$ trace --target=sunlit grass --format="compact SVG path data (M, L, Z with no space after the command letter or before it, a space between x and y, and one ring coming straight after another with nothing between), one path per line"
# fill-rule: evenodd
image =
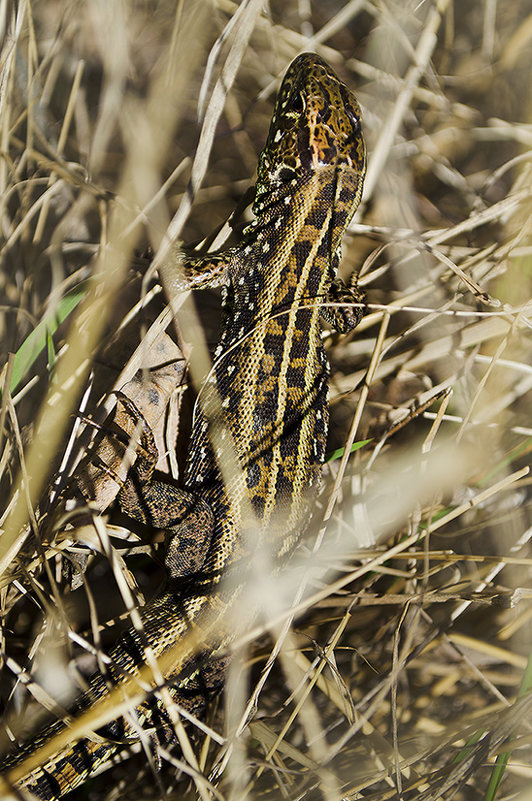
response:
M130 265L147 269L133 254L149 246L163 264L170 240L200 241L226 220L254 177L256 158L266 138L276 87L288 63L301 50L318 50L356 92L362 107L369 157L364 201L345 240L341 271L346 279L359 270L368 308L352 337L325 336L331 363L331 459L324 469L323 492L303 544L285 571L251 582L242 609L263 598L254 630L238 637L224 704L212 709L201 730L188 725L191 749L162 752L157 782L143 751L93 782L97 798L154 798L175 791L178 797L222 797L424 799L512 797L530 785L529 688L531 569L527 496L529 486L531 358L530 344L532 113L529 96L532 29L525 2L421 3L289 3L263 11L262 3L89 3L0 4L3 41L0 63L1 324L2 338L2 535L0 539L5 713L4 745L30 727L45 696L38 656L59 642L63 664L91 672L83 641L101 646L97 630L136 598L157 591L160 543L143 543L136 548L112 530L106 545L68 526L64 508L40 520L55 472L71 473L92 435L75 420L90 413L143 364L141 341L160 342L160 328L169 324L154 294L142 309L150 277L134 282ZM196 382L209 368L192 306L179 297L178 326L184 347L196 346ZM76 724L79 735L127 704L119 693ZM196 293L206 343L214 342L210 300ZM77 557L88 541L93 555L86 568ZM70 592L68 564L82 586ZM180 460L186 449L186 424L178 440ZM131 702L139 702L137 684L128 691ZM119 557L109 566L109 548Z

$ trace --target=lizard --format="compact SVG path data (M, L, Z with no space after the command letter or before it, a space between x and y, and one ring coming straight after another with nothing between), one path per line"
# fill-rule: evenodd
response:
M339 308L347 296L336 278L341 239L361 199L366 160L360 108L353 94L321 57L307 52L292 61L280 86L266 144L259 157L252 223L243 231L240 242L228 250L200 257L191 254L181 257L184 279L176 278L172 291L218 284L223 287L224 321L211 372L198 394L182 488L153 479L153 444L148 425L142 432L139 453L117 498L123 511L134 519L167 531L167 585L161 595L139 610L144 630L133 627L122 634L109 654L106 676L96 672L88 681L88 688L68 711L74 717L106 699L111 688L138 674L146 660L146 645L163 666L163 678L178 708L199 713L208 698L223 686L223 659L232 637L222 617L228 605L238 597L239 572L252 543L269 543L279 564L290 555L307 525L325 454L328 425L328 363L322 342L321 317L341 331L355 326L361 313L343 313ZM47 726L0 767L7 783L46 801L53 801L79 786L120 749L120 742L139 740L138 727L144 723L162 739L169 724L152 694L135 709L136 723L127 715L98 728L96 737L85 736L50 755L47 744L67 726L61 719ZM228 447L238 469L229 477L221 462ZM201 653L185 645L191 629L201 641ZM229 590L224 579L232 572L237 578ZM40 747L47 757L36 767ZM168 655L179 654L168 665Z

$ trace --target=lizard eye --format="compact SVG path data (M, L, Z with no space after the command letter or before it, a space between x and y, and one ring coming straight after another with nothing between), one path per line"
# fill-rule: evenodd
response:
M303 112L305 108L305 103L302 94L298 92L298 93L293 96L290 100L288 106L290 111L294 112L299 114Z

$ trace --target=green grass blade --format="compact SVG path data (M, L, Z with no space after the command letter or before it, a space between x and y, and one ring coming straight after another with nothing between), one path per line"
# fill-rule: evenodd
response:
M484 801L494 801L501 781L503 777L508 762L510 757L510 752L505 752L498 755L492 770L489 783L484 797ZM532 650L529 654L528 662L523 677L518 694L519 699L532 690Z
M49 313L44 317L27 337L18 350L14 358L12 375L9 389L13 393L25 377L28 371L42 352L47 349L50 366L53 365L55 359L52 338L58 327L74 310L85 295L85 290L77 287L64 296L53 311Z
M344 447L332 451L328 454L326 458L326 462L331 462L338 459L342 457L345 451ZM370 442L371 442L372 438L353 443L350 449L350 454L358 450Z

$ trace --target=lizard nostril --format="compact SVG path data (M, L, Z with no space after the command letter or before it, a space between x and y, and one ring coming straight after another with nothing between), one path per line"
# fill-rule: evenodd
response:
M351 124L354 133L358 132L361 127L360 118L355 114L353 110L348 107L345 108L345 113Z

